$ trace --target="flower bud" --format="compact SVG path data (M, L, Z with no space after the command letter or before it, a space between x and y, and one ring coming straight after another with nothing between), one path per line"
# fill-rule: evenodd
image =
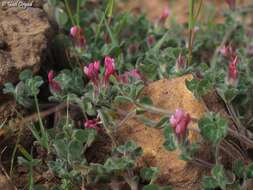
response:
M155 43L155 39L153 35L151 35L147 37L147 43L149 47L151 46Z
M226 2L231 10L235 10L236 6L236 0L226 0Z
M79 30L78 26L75 26L71 27L70 31L70 35L74 38L78 35Z
M164 8L164 9L162 13L159 18L159 23L165 23L165 22L167 19L169 15L169 8L168 7Z
M55 80L54 79L54 71L52 70L51 69L48 73L48 77L49 85L51 92L56 93L61 91L61 87L59 83Z
M70 35L73 39L74 43L76 47L81 48L85 47L86 43L86 40L84 36L83 37L83 32L82 28L81 28L77 26L72 26L74 27L71 27L70 31Z
M178 59L177 57L176 66L176 72L177 72L181 71L185 69L187 65L186 66L186 61L184 57L180 54L179 55Z
M89 65L84 67L84 72L87 77L92 81L95 86L98 86L99 82L99 76L100 62L98 61L93 62L95 63L90 63Z
M105 65L104 81L105 84L108 84L110 76L113 75L117 76L116 75L115 62L115 60L114 59L108 56L106 56L104 61Z
M238 72L237 67L238 61L238 57L236 56L229 64L227 79L226 81L228 85L235 86L236 86L238 79Z
M224 46L219 49L220 52L224 57L229 58L233 58L235 55L235 53L231 45L227 45L229 46Z
M135 78L135 79L139 80L143 80L143 76L141 74L137 69L133 69L133 70L125 72L124 74L120 76L120 80L124 83L128 83L129 81L129 77Z

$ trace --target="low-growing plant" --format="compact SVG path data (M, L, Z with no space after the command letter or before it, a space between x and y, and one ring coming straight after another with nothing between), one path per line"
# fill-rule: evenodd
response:
M25 107L30 112L35 110L37 115L32 124L26 122L40 148L35 155L20 145L18 149L22 154L18 162L29 168L29 189L45 189L45 187L35 185L33 178L33 169L39 165L43 166L43 170L52 174L55 181L55 187L50 188L54 190L67 190L81 187L83 189L95 188L116 190L126 183L131 190L171 190L169 186L160 186L156 183L159 176L159 168L155 167L143 168L136 170L136 161L142 154L142 149L134 141L129 141L122 145L117 142L115 135L118 129L130 118L136 118L147 126L163 130L164 138L164 148L169 151L181 150L180 159L206 167L210 172L210 176L203 176L202 187L207 190L232 188L237 189L247 189L247 184L253 177L253 166L244 155L234 156L226 149L231 140L239 146L229 145L233 150L251 148L253 143L252 136L253 115L252 102L252 35L242 20L243 16L252 10L252 6L247 9L237 8L234 1L227 1L231 10L225 12L225 20L224 24L205 23L197 22L204 2L200 1L189 0L189 7L188 40L183 33L186 28L173 23L169 29L164 28L169 16L167 7L161 14L156 24L150 23L144 15L136 17L127 13L118 13L114 11L116 1L112 0L91 2L82 0L72 1L64 0L49 0L48 3L61 30L56 38L55 43L60 41L68 55L68 65L62 65L57 71L49 70L45 81L39 76L34 76L30 70L23 71L19 77L20 81L17 85L9 83L5 84L4 93L13 95L18 105ZM199 119L194 118L188 113L180 108L173 113L155 106L149 97L141 95L146 83L160 79L180 76L191 72L193 76L192 80L185 81L188 89L205 105L204 98L212 93L217 94L223 102L227 114L214 113L206 104L206 113ZM61 111L55 113L53 124L45 117L55 112L47 112L42 109L43 102L39 101L41 96L40 89L47 85L50 93L48 100L51 109L58 105L62 105ZM110 148L100 162L91 160L88 155L92 150L96 152L107 147L95 145L103 136L107 136L104 145ZM205 160L198 155L202 147L208 147L208 152L211 156L211 160ZM158 122L147 118L144 113L154 113L163 115ZM197 142L190 142L189 133L198 133L200 137ZM129 112L120 108L119 104L132 105L133 109ZM226 165L223 161L223 154L231 158L232 165ZM192 127L192 123L198 124L198 128ZM120 116L124 118L119 121Z

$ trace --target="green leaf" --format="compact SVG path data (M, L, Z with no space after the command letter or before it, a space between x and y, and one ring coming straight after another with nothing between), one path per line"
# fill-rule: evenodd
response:
M177 149L177 147L176 138L172 128L171 129L170 125L167 125L164 129L164 135L165 139L164 146L168 151L173 151Z
M136 116L137 115L141 115L145 113L147 111L144 109L140 108L136 108L135 111Z
M150 184L145 186L144 185L143 190L159 190L159 186L155 184Z
M235 174L238 178L244 178L244 174L245 168L244 164L242 160L236 160L233 164L233 170Z
M3 93L6 94L13 94L15 97L15 88L13 84L11 83L5 83L4 86Z
M145 105L153 105L153 101L149 98L151 97L145 96L141 98L140 97L139 103Z
M90 166L90 171L91 173L97 175L95 176L104 175L106 172L106 170L103 165L96 163L91 163Z
M47 188L42 185L35 185L33 188L33 190L47 190Z
M59 0L48 0L48 4L51 6L55 6L61 1Z
M19 79L22 81L26 81L28 79L32 78L33 73L32 72L31 70L27 69L23 71L19 74Z
M114 0L108 0L106 10L106 16L110 18L112 17L113 13L114 4Z
M155 127L157 123L152 120L148 118L143 115L141 115L138 117L138 121L139 120L145 125L148 127L150 127L154 128Z
M109 114L105 111L100 109L100 110L97 111L100 118L104 126L109 128L110 124L110 118Z
M59 140L55 140L53 144L54 147L59 158L60 157L62 159L67 159L68 151L68 145L66 141L67 140L61 139L57 139Z
M83 153L84 149L83 145L80 141L74 140L73 140L69 143L68 148L68 157L69 161L77 161L81 160L81 157Z
M225 190L226 189L227 179L225 175L224 169L222 165L217 165L213 167L212 172L211 172L213 177L217 182L217 183L219 186L220 187Z
M73 138L79 141L81 144L86 143L87 148L88 147L93 143L95 139L97 134L96 130L92 129L77 129L79 130L74 130L73 134Z
M204 176L202 180L202 184L203 188L208 190L215 189L217 187L218 187L217 181L211 177L209 176Z
M119 96L115 97L115 100L114 101L118 103L132 103L133 101L130 97L124 96Z
M227 86L228 85L224 85L218 88L217 89L217 90L219 94L222 98L224 100L226 100L226 102L230 102L239 94L239 90L235 88Z
M164 186L166 187L162 187L161 190L172 190L172 188L168 186Z
M211 89L213 84L212 79L213 78L209 78L211 77L207 75L205 78L200 80L201 79L193 79L189 81L190 80L186 80L186 82L185 82L188 89L192 92L193 92L196 97L200 97L207 94Z
M65 169L65 165L63 160L61 159L57 159L54 161L49 161L48 164L49 168L55 173L61 177L61 176L65 176L64 175L67 171Z
M159 168L155 167L152 167L148 168L142 168L140 172L141 177L145 180L152 181L150 180L154 180L156 179L159 172Z
M209 113L204 116L204 117L200 119L198 123L201 133L202 136L206 139L210 141L214 144L216 144L218 143L227 135L228 125L227 121L224 119L218 114L213 113Z
M19 145L17 146L19 150L22 154L28 161L32 161L33 159L32 155L29 153L27 151L22 145Z
M180 148L181 152L180 159L185 160L183 161L188 161L192 160L195 154L198 150L199 146L197 143L193 143L191 144L184 145Z
M68 21L68 16L63 9L62 9L58 7L55 9L55 15L56 21L60 26L64 26Z
M105 168L109 173L114 172L121 172L127 169L133 168L134 164L134 161L130 159L127 157L124 157L120 158L108 158L105 163L104 166Z
M142 155L143 152L141 147L140 147L133 141L129 141L124 144L125 145L121 145L117 147L116 147L114 151L115 151L121 154L126 156L128 155L132 157L133 158L135 158Z
M136 86L136 90L134 98L138 98L143 90L145 86L144 86L142 81L137 81L137 84L134 86Z
M251 179L253 178L253 163L252 163L247 167L246 171L247 177Z
M170 119L166 116L165 116L161 118L159 122L155 125L155 128L159 128L164 126L165 125L166 125L169 120Z

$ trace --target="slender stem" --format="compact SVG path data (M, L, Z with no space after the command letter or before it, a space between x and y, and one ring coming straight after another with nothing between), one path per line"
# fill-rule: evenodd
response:
M192 63L192 44L193 46L192 42L193 32L195 22L194 17L194 13L193 15L194 10L194 6L195 0L189 0L189 22L188 20L189 24L188 22L189 27L188 25L189 29L189 39L188 44L189 48L188 61L188 65L191 65Z
M152 113L159 114L164 114L169 116L173 114L172 113L164 109L158 108L154 106L148 105L138 104L140 103L134 102L134 104L138 107L142 108L147 111Z
M220 142L216 145L215 146L215 159L216 165L219 164L219 150Z
M199 15L203 4L203 0L200 0L200 3L196 14L194 18L195 21L197 19Z
M44 126L42 120L40 113L39 105L37 96L38 95L34 94L34 97L36 108L37 113L39 122L40 129L43 141L43 143L46 149L49 150L49 147L47 139L47 134L46 134Z
M122 126L123 124L124 126L124 123L128 121L128 120L136 115L136 111L134 110L126 114L126 116L118 123L116 128L118 128Z
M208 162L199 158L194 158L194 159L190 161L193 163L199 165L204 166L208 168L212 168L214 164Z
M67 104L66 102L67 107L66 110L67 108L66 113L67 111L66 122L66 127L68 127L69 123L69 95L67 95Z
M105 128L106 132L110 139L111 139L113 147L117 147L117 144L111 132L111 130L109 130L106 126Z
M126 182L130 187L131 190L138 190L138 184L133 180L129 174L129 171L127 174L123 175L123 177Z
M77 0L77 5L76 9L77 15L77 24L80 28L80 0Z
M188 65L191 65L192 63L192 43L193 29L190 29L189 32L189 42L188 40L189 48L188 63Z
M189 0L189 29L193 29L194 25L194 13L193 15L194 8L194 4L195 0Z
M233 106L231 103L226 103L227 107L229 111L229 112L233 118L233 119L236 124L240 129L244 128L244 127L241 122L239 118L238 118Z
M76 25L75 24L71 10L68 3L68 0L64 0L66 9L72 24L72 25Z
M17 139L13 152L12 151L11 162L10 171L9 172L11 177L12 177L13 171L14 162L16 153L17 151L18 145L20 141L21 133L22 135L22 129L24 128L21 128L18 133Z
M251 146L253 145L253 141L245 136L229 128L228 131L229 133L240 140L241 140L245 141L243 142L246 143Z
M103 24L106 17L106 14L107 10L106 8L104 15L103 13L103 18L102 16L101 20L98 25L96 29L95 39L95 43L96 43L100 33L102 27L102 23Z
M44 128L42 120L40 113L39 105L37 95L34 94L35 103L36 107L36 110L38 115L38 119L41 129L41 131L44 131Z

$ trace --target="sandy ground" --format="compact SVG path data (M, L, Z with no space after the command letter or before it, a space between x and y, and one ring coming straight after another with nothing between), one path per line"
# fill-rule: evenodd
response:
M188 0L128 0L128 2L124 3L120 3L119 7L121 8L119 9L130 11L136 13L144 12L148 17L149 19L154 21L158 19L162 12L165 7L169 7L170 11L170 15L174 18L180 23L184 23L187 22L188 16ZM223 9L227 9L228 7L225 2L225 0L203 0L203 5L202 12L200 17L204 17L207 16L206 14L209 10L216 15L216 21L219 21L218 22L222 20L220 15ZM251 4L253 4L253 0L237 0L237 5L240 6L245 6ZM211 11L210 9L211 6Z

